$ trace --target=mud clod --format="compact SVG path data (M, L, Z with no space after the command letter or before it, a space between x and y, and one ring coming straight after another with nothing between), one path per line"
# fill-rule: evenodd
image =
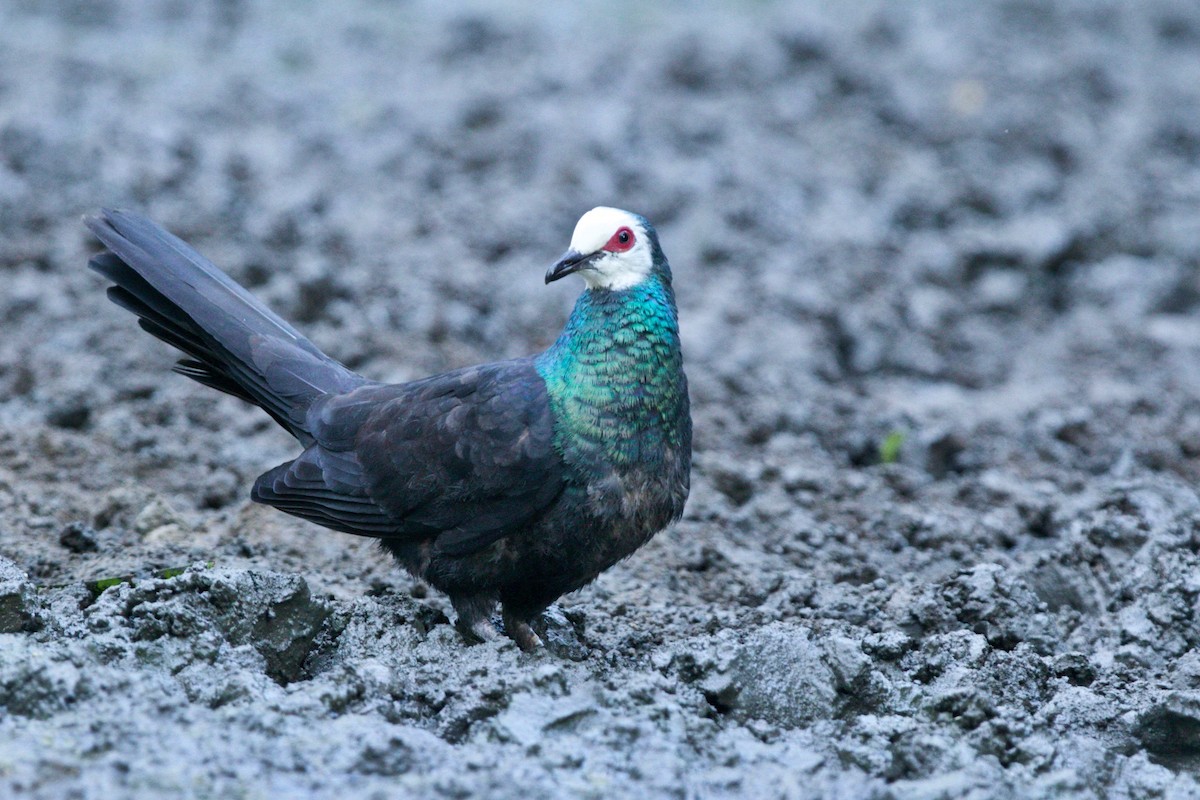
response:
M17 633L34 631L42 626L37 612L38 602L35 588L25 573L15 563L0 557L0 633Z

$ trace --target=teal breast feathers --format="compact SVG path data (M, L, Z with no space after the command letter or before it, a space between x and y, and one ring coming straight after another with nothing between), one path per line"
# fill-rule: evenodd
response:
M687 406L675 302L668 278L656 275L635 286L621 291L586 291L579 299L561 337L537 361L537 368L546 383L551 406L556 418L555 442L567 463L584 468L607 463L619 468L658 462L682 446Z

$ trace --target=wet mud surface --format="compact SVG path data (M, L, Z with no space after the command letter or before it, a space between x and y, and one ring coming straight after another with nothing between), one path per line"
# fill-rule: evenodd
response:
M1200 787L1200 7L1184 2L762 4L525 10L444 4L85 2L5 3L0 29L0 795L39 797L786 797L790 798L1195 797ZM264 414L168 373L173 355L105 300L79 216L103 204L141 209L187 238L333 355L373 378L396 381L542 349L555 337L579 287L541 282L580 214L598 203L630 208L656 221L675 272L697 435L692 495L684 520L547 615L544 651L526 656L509 643L465 644L446 601L395 569L373 543L322 530L246 501L252 479L296 450Z

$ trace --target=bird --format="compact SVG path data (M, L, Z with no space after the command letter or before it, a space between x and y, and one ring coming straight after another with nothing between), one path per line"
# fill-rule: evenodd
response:
M84 217L84 223L104 247L87 265L108 280L107 297L138 317L139 327L183 353L173 371L259 407L298 441L300 455L261 474L252 485L250 499L333 530L377 539L403 569L449 597L459 629L469 641L501 639L501 630L526 652L542 644L533 626L557 599L588 584L681 517L689 493L693 428L671 270L653 224L638 214L601 205L581 215L567 249L543 276L546 284L577 274L585 284L558 338L543 353L461 368L410 382L391 385L366 378L330 357L183 240L137 212L107 209Z

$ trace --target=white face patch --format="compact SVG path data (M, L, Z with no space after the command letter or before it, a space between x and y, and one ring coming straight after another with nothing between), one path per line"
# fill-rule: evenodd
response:
M637 217L623 210L606 207L597 207L584 214L577 223L571 239L570 248L585 255L603 251L610 240L621 228L629 228L634 236L634 246L623 252L605 252L588 267L579 271L589 288L617 290L627 289L641 282L651 273L652 257L647 233Z

